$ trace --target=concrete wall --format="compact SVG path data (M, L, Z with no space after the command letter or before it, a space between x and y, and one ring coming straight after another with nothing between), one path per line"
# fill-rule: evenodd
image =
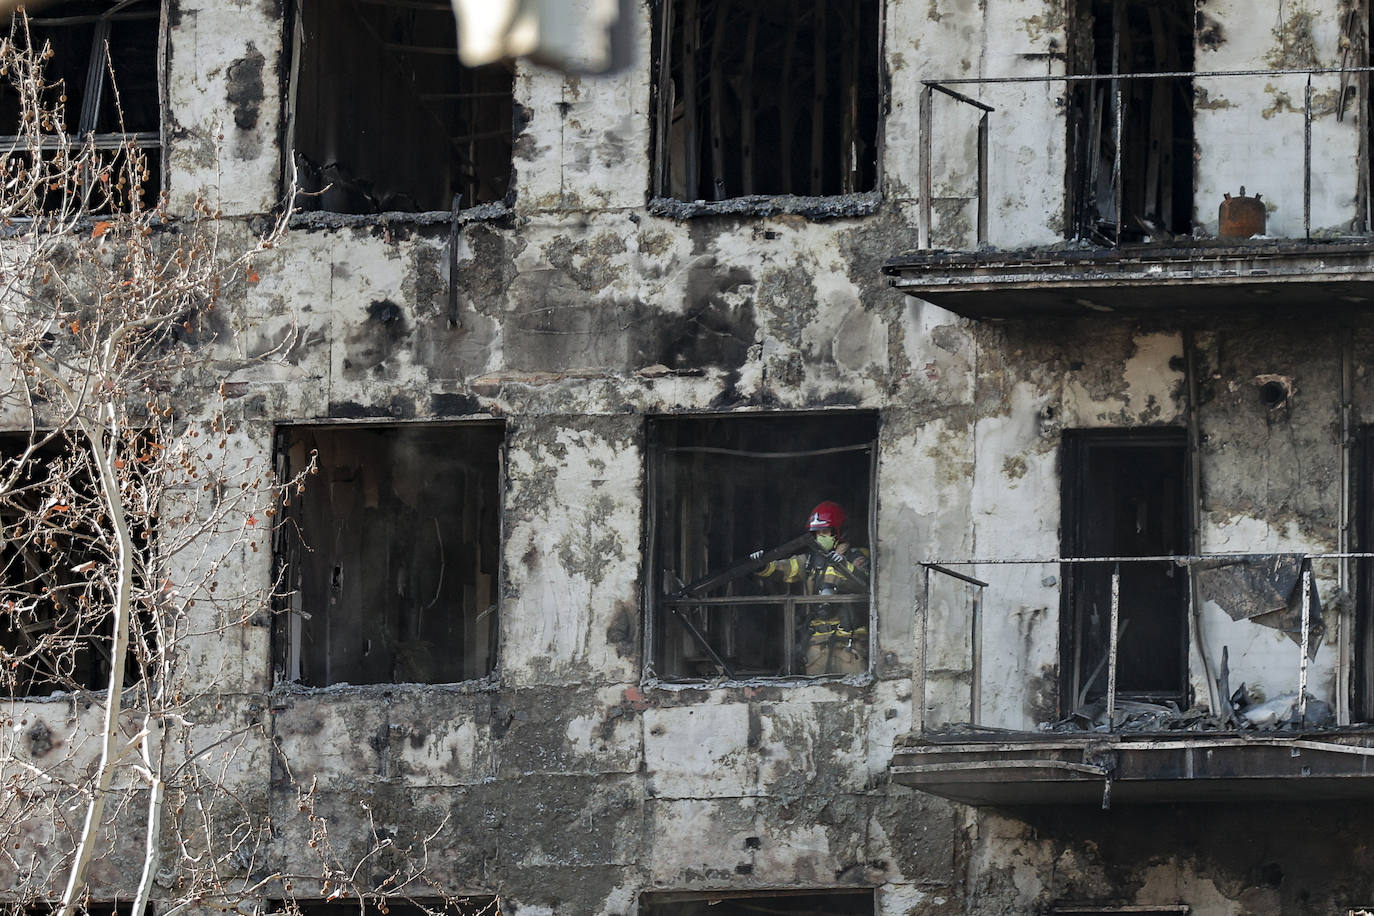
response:
M208 638L191 651L222 678L204 721L224 730L262 721L235 744L232 778L248 811L272 824L260 866L318 872L296 787L316 783L312 804L342 862L372 848L371 821L406 842L431 832L430 872L450 890L499 892L506 913L632 914L639 891L874 886L880 914L1039 913L1053 899L1192 904L1194 913L1336 912L1374 899L1370 849L1355 836L1366 809L1124 810L1014 818L976 812L892 785L886 774L894 740L918 728L968 720L968 592L941 584L922 619L920 560L997 556L1054 557L1059 551L1059 446L1062 429L1185 424L1182 328L1170 322L1109 319L977 325L888 289L878 270L887 257L915 246L919 80L1056 73L1065 38L1060 4L1033 0L888 0L885 44L892 104L883 126L882 198L871 215L814 221L797 216L662 218L647 211L649 120L648 9L639 8L640 65L612 77L567 77L522 64L516 94L527 120L517 141L515 207L463 225L451 275L447 227L402 220L313 221L278 246L224 317L225 352L186 392L191 420L200 394L225 380L241 457L270 462L274 423L503 418L508 430L499 670L487 682L303 689L269 684L269 626ZM665 412L862 408L881 411L873 674L850 682L674 687L643 682L644 417ZM1306 315L1302 320L1198 319L1203 549L1221 551L1335 550L1340 497L1339 328ZM245 225L279 202L284 55L279 4L170 0L167 133L173 210L208 188ZM1058 567L988 567L982 722L1028 730L1057 716ZM997 244L1043 244L1062 238L1064 131L1060 89L1027 82L986 89L996 108L993 195ZM1293 230L1293 88L1255 82L1199 115L1199 207L1241 182L1276 202L1274 225ZM967 245L972 227L969 113L943 98L937 119L936 241ZM1202 623L1208 656L1229 646L1233 676L1277 694L1297 683L1293 642L1209 608ZM1269 67L1276 39L1267 25L1292 5L1208 0L1203 14L1224 26L1225 42L1200 54L1200 67ZM1322 111L1313 224L1339 227L1351 218L1358 111L1339 123ZM1312 670L1312 692L1335 701L1337 626L1329 626ZM1309 3L1318 62L1333 61L1335 0ZM1255 377L1270 373L1293 378L1295 394L1279 412L1258 404ZM67 700L27 702L24 715L76 729ZM1274 130L1252 133L1255 92L1275 101ZM264 552L243 556L242 574L267 582L271 560ZM110 857L100 879L126 891L135 874ZM1353 396L1358 416L1374 399L1363 371ZM1193 653L1193 690L1205 702L1204 668ZM229 106L256 97L253 118L234 119ZM251 360L285 340L284 360ZM1374 355L1361 335L1355 365ZM1337 570L1320 569L1325 595Z

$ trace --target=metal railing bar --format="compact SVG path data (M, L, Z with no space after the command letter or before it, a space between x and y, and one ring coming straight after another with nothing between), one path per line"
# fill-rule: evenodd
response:
M1311 613L1311 585L1312 573L1310 562L1305 561L1303 565L1301 585L1302 589L1301 611L1300 662L1297 708L1299 724L1304 724L1306 719L1306 690L1308 678L1309 648Z
M1303 112L1304 118L1304 158L1303 179L1304 183L1303 214L1304 233L1306 238L1311 239L1311 166L1312 144L1312 87L1311 74L1309 73L1306 81Z
M947 566L1078 564L1147 562L1196 563L1217 560L1234 560L1255 559L1278 556L1290 556L1310 560L1333 559L1374 559L1374 552L1345 552L1307 553L1300 551L1273 550L1266 552L1240 552L1234 553L1131 556L999 558L943 559L938 561L921 561L920 565L928 567Z
M781 607L788 603L807 605L816 604L866 604L871 599L866 595L794 595L727 596L704 598L691 598L673 599L665 597L662 602L666 606L687 607L696 606L723 606L756 604L775 605Z
M1116 710L1120 620L1120 569L1118 564L1113 569L1111 584L1111 607L1108 663L1108 680L1106 704L1107 726L1109 731L1115 731L1115 714Z
M958 78L921 81L926 87L941 89L953 85L971 85L994 84L1070 82L1183 78L1200 77L1204 78L1254 76L1292 76L1349 73L1374 72L1374 66L1355 67L1301 68L1200 71L1165 71L1133 73L1034 75L1030 76Z
M938 564L929 563L920 564L930 570L933 570L982 588L988 587L989 583L959 572L944 567Z
M975 99L951 89L939 82L933 81L923 81L923 84L930 88L950 96L960 101L973 106L987 112L994 112L995 108Z

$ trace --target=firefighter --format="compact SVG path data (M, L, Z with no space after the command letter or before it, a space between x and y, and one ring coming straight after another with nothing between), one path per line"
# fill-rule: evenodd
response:
M854 548L844 538L846 513L838 503L827 500L817 505L809 516L808 527L819 549L767 563L754 574L764 578L779 578L788 584L802 582L807 595L867 594L870 573L870 554L866 548ZM802 634L804 645L803 669L807 675L860 673L867 669L868 653L867 606L858 604L802 604L813 613ZM763 552L759 551L751 555L757 560Z

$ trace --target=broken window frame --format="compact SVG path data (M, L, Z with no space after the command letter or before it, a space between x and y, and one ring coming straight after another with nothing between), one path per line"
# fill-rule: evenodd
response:
M775 903L793 907L800 905L799 898L827 898L858 900L867 899L867 912L856 916L873 916L878 912L875 888L787 888L776 889L713 891L657 891L641 893L638 902L638 912L644 916L675 916L674 912L663 910L664 907L674 908L695 903L706 903L711 913L728 912L723 905L735 901L749 901L758 906ZM794 912L790 909L779 909L774 912ZM819 912L807 909L807 913Z
M839 139L833 141L838 150L839 188L828 187L822 175L828 163L825 117L812 117L806 187L793 184L792 165L800 120L789 115L810 105L812 113L825 108L826 60L819 68L808 66L814 88L811 96L785 92L778 97L778 161L771 173L785 180L777 190L761 187L760 177L771 172L756 155L760 111L766 110L752 91L754 79L739 79L751 86L748 106L755 117L739 116L738 156L727 160L722 96L731 80L721 76L721 64L709 67L707 80L689 79L697 73L699 48L691 53L674 32L680 3L684 20L691 19L701 3L715 3L719 0L652 0L652 103L654 112L651 137L649 198L660 201L718 202L755 196L829 197L878 191L882 187L884 118L889 106L887 73L884 58L886 7L882 2L873 3L872 98L863 91L863 72L870 62L839 34L822 39L812 28L813 41L809 56L805 45L789 34L786 46L800 50L791 60L816 60L815 48L825 43L825 58L832 56L831 41L840 49L841 65L854 74L852 83L837 95L849 97ZM672 140L676 106L673 77L676 64L684 68L683 82L693 87L684 91L684 139L679 147ZM710 145L690 140L700 118L696 109L697 84L706 82L706 119L716 137ZM760 14L756 7L745 30L745 62L757 61L757 22ZM792 0L794 13L798 2L813 3L810 16L827 18L839 0ZM729 2L725 20L711 19L711 45L727 32ZM703 180L708 178L701 151L710 147L712 193L704 193ZM681 157L684 178L681 193L675 193L673 177L675 157ZM873 0L844 0L858 18L867 15L862 8ZM780 80L787 88L797 83L785 76L790 65L785 54ZM859 113L861 95L872 108L871 118ZM855 155L858 143L871 144L871 155ZM738 188L728 188L725 176L738 174ZM782 124L792 119L791 137ZM798 24L805 16L796 15L791 21ZM693 46L708 43L698 36Z
M809 608L827 605L864 608L865 623L851 622L866 629L867 672L872 670L875 643L877 567L877 479L880 415L873 411L752 414L661 415L646 418L645 534L645 670L649 679L687 683L711 680L712 676L693 675L678 671L667 655L670 634L698 647L728 680L759 680L836 679L847 675L836 673L806 675L798 663L805 648L799 628ZM867 491L863 498L865 527L856 530L857 505L847 505L850 534L863 529L869 554L869 585L867 593L812 596L791 593L714 597L693 596L682 600L668 600L679 581L666 582L659 561L660 504L670 483L667 458L675 452L726 453L742 451L710 445L670 446L662 443L664 425L711 420L725 422L811 422L819 425L813 436L819 447L748 454L758 460L788 461L843 452L866 453ZM780 623L783 639L781 668L770 674L740 674L725 660L738 636L739 620L711 625L710 614L745 612L761 607L775 607L783 614ZM827 446L826 421L871 422L871 438L837 447ZM807 506L794 518L779 511L768 529L779 542L804 531L805 513L829 494L803 501ZM735 561L742 561L750 551L774 545L754 544L737 546ZM720 569L694 571L695 576ZM716 629L728 638L717 639ZM735 581L748 579L743 573Z
M456 31L452 47L435 45L413 45L416 54L428 56L447 53L463 79L471 81L455 87L456 92L418 93L429 114L447 131L456 125L447 122L426 103L467 100L467 118L479 120L478 108L484 98L502 98L509 112L504 127L447 135L455 170L450 179L460 178L460 169L471 166L463 181L454 181L453 193L445 196L443 208L418 206L411 210L383 206L391 198L414 197L410 192L393 190L385 197L372 198L376 208L334 208L323 205L329 184L339 184L338 179L324 174L329 166L340 163L314 162L320 173L312 178L296 159L307 155L297 137L302 117L300 102L305 35L303 4L322 0L291 0L284 18L288 76L283 151L282 185L284 193L295 193L294 206L300 210L354 216L407 215L450 213L482 204L512 205L515 191L514 141L515 137L515 65L505 61L471 69L458 62ZM453 23L453 9L446 0L395 0L395 8L414 8L423 3L427 11L442 13ZM509 74L510 92L491 90L486 83L502 70ZM479 144L505 138L505 157L479 151ZM349 0L343 5L356 9L362 6L389 7L394 0ZM502 175L494 177L497 168L484 171L480 163L503 157ZM397 56L395 78L415 80L413 70L408 74ZM401 53L400 42L384 42L369 28L369 33L390 51ZM351 176L361 184L375 185L375 181L359 172ZM481 185L490 184L500 195L480 193ZM415 138L413 142L427 148L426 138ZM313 189L312 184L325 185L324 190Z
M95 26L90 55L86 62L84 83L76 128L66 132L66 143L83 143L88 138L96 150L112 152L138 150L156 162L151 172L157 176L153 188L144 187L145 196L151 190L151 200L155 203L166 182L163 132L166 121L166 50L167 32L165 0L109 0L109 9L99 14L60 15L61 3L46 7L41 14L29 16L29 29L37 29L91 24ZM144 20L153 18L158 20L158 35L155 61L158 120L158 129L154 131L97 131L104 93L111 90L110 66L106 52L113 22ZM29 141L19 134L0 134L0 150L21 151L28 147ZM60 149L64 140L54 136L43 138L41 149L47 151ZM86 180L88 184L100 180L97 175L89 175ZM127 8L145 6L147 10Z
M1179 538L1178 548L1148 555L1187 555L1192 521L1196 508L1192 505L1188 434L1184 427L1146 427L1142 428L1072 429L1063 431L1060 456L1061 480L1061 555L1070 559L1105 555L1087 545L1085 507L1093 498L1087 491L1088 451L1108 448L1177 450L1179 462L1178 500L1175 536ZM1095 584L1111 580L1111 563L1061 563L1059 671L1060 716L1072 716L1079 707L1079 697L1089 700L1091 685L1105 680L1108 648L1099 664L1089 669L1085 651L1084 623L1078 610ZM1173 700L1185 708L1189 691L1189 664L1191 596L1186 572L1177 569L1179 597L1178 656L1179 680L1175 691L1133 690L1118 684L1116 697L1159 702ZM1159 563L1129 562L1119 564L1123 582L1164 566L1164 560ZM1123 635L1118 647L1118 669L1126 645ZM1087 686L1080 682L1087 676Z
M306 430L310 433L343 434L373 430L407 431L480 430L495 431L493 481L492 499L495 528L490 561L494 570L490 579L490 605L473 617L473 621L492 615L485 653L486 661L481 671L455 680L415 680L395 677L395 670L390 680L354 680L325 676L322 683L305 684L301 650L305 636L305 623L316 611L305 606L305 592L292 581L291 560L303 550L313 551L311 531L304 531L299 522L312 489L326 485L331 467L319 461L317 474L306 479L303 492L293 495L283 511L283 523L275 530L273 546L274 579L286 593L278 602L272 632L273 682L323 689L338 683L381 686L410 683L434 684L465 683L491 677L497 672L501 637L501 599L504 577L504 519L508 439L504 420L484 419L415 422L337 421L278 423L275 433L274 452L279 480L289 479L295 468L289 457L294 435ZM389 625L393 631L399 614L390 608ZM482 516L478 511L476 538L482 538ZM328 600L316 603L327 607Z

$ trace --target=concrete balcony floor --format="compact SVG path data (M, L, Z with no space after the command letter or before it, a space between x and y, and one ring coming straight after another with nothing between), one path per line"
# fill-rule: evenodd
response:
M1213 241L1192 239L1106 248L1064 246L1008 251L986 249L975 252L925 251L892 257L882 268L896 288L971 319L998 319L1105 314L1179 314L1196 315L1300 306L1331 311L1363 309L1374 305L1374 237L1349 237L1329 240L1262 239Z
M1181 802L1298 801L1374 798L1374 726L1364 725L1349 728L1278 732L1233 731L1210 733L1094 733L1078 735L999 732L985 735L913 736L896 746L890 774L896 783L975 806L1013 807L1039 805L1121 805Z

